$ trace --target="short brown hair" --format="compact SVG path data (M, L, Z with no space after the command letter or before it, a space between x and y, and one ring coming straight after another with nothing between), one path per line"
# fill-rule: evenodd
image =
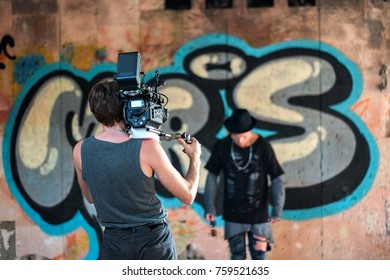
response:
M115 81L103 81L94 85L91 90L89 94L89 106L91 111L94 115L97 121L107 126L111 126L115 125L115 122L119 122L123 120L123 116L122 103L119 94L119 89Z

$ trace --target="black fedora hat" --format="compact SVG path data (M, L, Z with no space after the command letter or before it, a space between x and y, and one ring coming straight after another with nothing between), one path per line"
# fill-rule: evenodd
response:
M232 133L241 133L249 131L249 130L253 129L256 123L256 119L252 117L246 109L236 109L230 117L225 120L224 124L227 130L228 130Z

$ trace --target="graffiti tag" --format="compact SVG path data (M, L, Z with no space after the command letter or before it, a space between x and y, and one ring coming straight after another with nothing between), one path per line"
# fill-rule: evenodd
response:
M8 58L12 60L16 60L16 56L12 55L8 52L8 46L12 48L15 46L14 39L9 35L4 35L0 42L0 57L2 56L2 52ZM0 62L0 70L2 70L6 68L5 64Z

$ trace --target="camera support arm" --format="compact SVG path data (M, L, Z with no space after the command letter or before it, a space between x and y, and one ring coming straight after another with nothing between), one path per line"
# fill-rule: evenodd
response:
M184 139L187 144L191 144L192 142L191 137L189 134L185 133L176 133L172 134L166 133L162 131L151 127L147 127L146 130L157 134L160 138L162 140L171 140L175 139L180 138Z

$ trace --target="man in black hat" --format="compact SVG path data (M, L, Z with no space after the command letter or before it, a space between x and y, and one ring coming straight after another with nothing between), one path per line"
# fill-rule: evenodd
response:
M248 239L249 250L253 260L266 259L266 253L273 241L272 237L271 224L279 220L283 209L285 198L285 191L281 177L284 172L277 160L271 145L263 138L252 131L257 121L244 109L238 109L223 123L231 135L217 141L214 146L210 157L205 167L209 171L205 189L205 218L211 222L215 222L215 200L219 175L222 170L224 180L222 216L224 220L224 237L228 240L231 255L231 259L246 259L246 240ZM268 186L269 180L271 184L271 201L269 201ZM272 210L269 216L268 203L271 202Z

